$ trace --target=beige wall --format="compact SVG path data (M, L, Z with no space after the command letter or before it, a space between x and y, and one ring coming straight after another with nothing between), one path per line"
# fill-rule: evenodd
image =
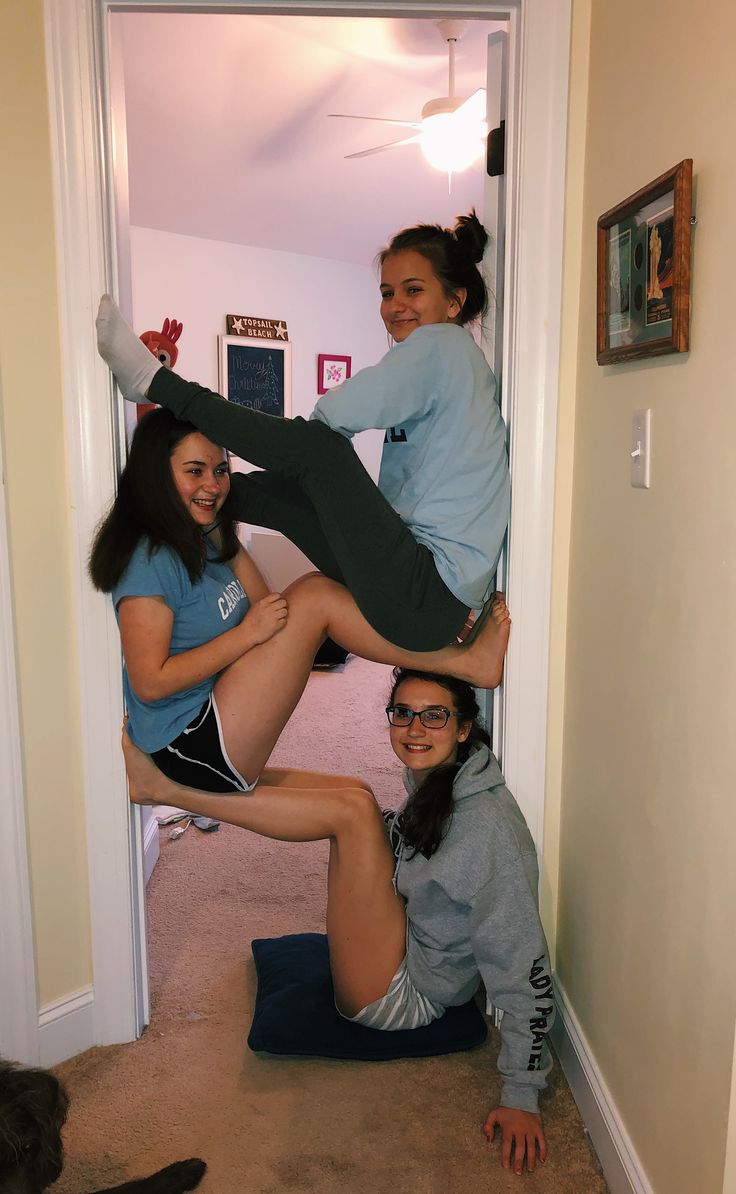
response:
M6 457L6 473L24 776L27 807L36 958L40 1004L48 1004L88 984L91 976L85 833L82 804L78 682L76 674L72 600L72 566L60 360L42 0L3 0L0 12L0 159L4 164L0 201L0 408Z
M731 129L736 103L736 5L720 0L696 14L687 0L592 0L579 323L574 301L574 260L568 259L565 377L576 393L560 834L560 873L556 969L655 1191L670 1194L714 1194L722 1188L736 1009L733 918L735 891L733 676L736 669L736 508L731 491L736 470L732 283L736 259L730 228L736 189L736 157ZM694 159L698 223L694 236L690 354L602 368L595 361L595 226L598 215L686 156ZM652 489L630 488L628 454L632 411L647 407L652 408ZM559 560L565 563L565 442L561 443ZM574 382L569 337L573 324L579 327ZM575 7L583 26L588 3ZM557 625L553 658L563 632Z

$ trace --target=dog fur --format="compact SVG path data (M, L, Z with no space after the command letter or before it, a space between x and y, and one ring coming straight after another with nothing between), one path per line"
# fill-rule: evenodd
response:
M58 1178L62 1172L64 1156L61 1132L68 1112L69 1098L61 1083L49 1071L26 1067L0 1059L0 1194L43 1194ZM96 1191L89 1194L182 1194L197 1187L206 1169L205 1161L195 1158L173 1164L144 1179L134 1180L104 1191Z

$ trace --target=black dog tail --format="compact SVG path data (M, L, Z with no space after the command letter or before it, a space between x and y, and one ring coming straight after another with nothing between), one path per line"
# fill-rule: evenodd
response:
M198 1186L207 1168L206 1163L198 1157L174 1163L146 1178L132 1181L105 1191L98 1191L94 1194L184 1194Z

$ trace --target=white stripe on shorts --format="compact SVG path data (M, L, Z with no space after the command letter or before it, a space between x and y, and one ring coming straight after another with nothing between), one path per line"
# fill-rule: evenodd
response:
M372 1002L354 1016L344 1018L364 1026L385 1031L394 1031L424 1026L441 1017L446 1010L445 1006L431 1000L419 992L414 985L409 974L406 957L404 957L384 996Z

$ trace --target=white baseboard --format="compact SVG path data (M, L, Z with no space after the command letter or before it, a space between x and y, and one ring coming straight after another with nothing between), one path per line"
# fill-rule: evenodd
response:
M551 1035L557 1055L598 1157L611 1194L654 1194L641 1162L625 1129L611 1095L600 1073L598 1066L559 980L554 978L558 1013Z
M95 1045L94 1014L94 995L92 987L85 987L76 992L42 1008L39 1013L38 1022L39 1064L47 1069Z
M143 884L145 889L147 885L153 870L160 856L160 846L159 823L152 809L148 809L149 817L144 826L143 833Z

